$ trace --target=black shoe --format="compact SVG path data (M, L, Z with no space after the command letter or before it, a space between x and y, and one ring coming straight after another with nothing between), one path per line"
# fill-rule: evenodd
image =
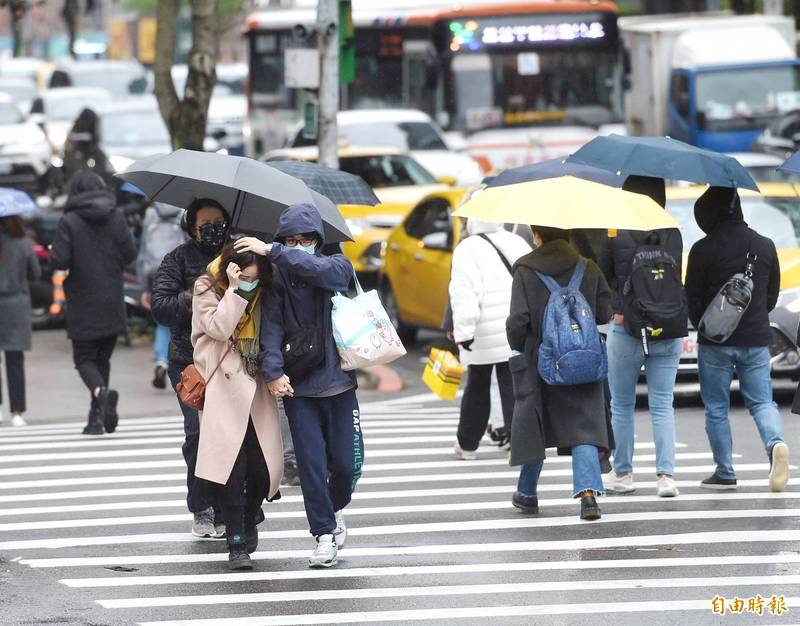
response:
M154 377L152 381L152 387L159 389L166 389L166 382L167 370L163 365L159 364L155 368L154 373Z
M285 486L300 486L300 481L296 461L284 461L284 472L281 484Z
M737 490L737 483L736 479L728 479L720 477L715 473L701 482L700 487L703 488L713 490Z
M518 492L515 492L512 497L512 505L527 514L536 514L539 512L538 505L538 496L526 496L522 495Z
M94 404L89 413L87 424L82 431L84 435L102 435L106 433L100 416L99 410Z
M608 458L604 457L600 464L601 468L601 474L607 474L611 472L612 470L612 466Z
M118 391L103 387L100 391L97 397L97 405L106 433L113 433L116 429L118 422L117 406L118 400Z
M249 570L253 570L253 564L248 552L247 544L241 535L236 535L227 539L229 551L229 568L234 571Z
M254 526L245 530L245 539L246 547L248 554L251 554L257 550L259 541L258 531L257 527Z
M580 518L584 520L596 520L601 518L601 513L595 497L591 492L583 492L588 495L581 494L581 507Z

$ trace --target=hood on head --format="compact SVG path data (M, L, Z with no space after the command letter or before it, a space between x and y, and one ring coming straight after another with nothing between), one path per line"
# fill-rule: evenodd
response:
M496 222L485 221L475 218L469 218L466 225L468 236L493 233L502 230L503 224Z
M152 205L161 219L177 218L184 210L183 208L162 202L156 202Z
M649 197L659 204L662 208L666 208L666 196L664 179L654 177L635 175L629 175L622 186L622 189L629 192L638 193Z
M323 222L318 210L314 205L307 203L302 203L289 206L282 213L279 219L277 230L275 234L275 239L282 239L290 235L314 232L318 237L320 241L320 248L325 243Z
M740 198L735 188L711 186L696 200L694 208L694 214L696 223L707 235L719 224L724 221L744 221Z
M65 206L65 213L70 212L75 212L87 221L98 222L103 222L107 220L116 206L116 200L112 192L108 190L96 190L70 195Z

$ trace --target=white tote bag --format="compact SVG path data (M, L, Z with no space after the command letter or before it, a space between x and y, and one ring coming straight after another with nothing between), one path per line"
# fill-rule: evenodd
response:
M338 292L332 299L333 305L332 320L333 332L343 370L347 371L368 366L386 364L406 354L406 351L382 304L376 291L364 292L356 278L357 296L351 299Z

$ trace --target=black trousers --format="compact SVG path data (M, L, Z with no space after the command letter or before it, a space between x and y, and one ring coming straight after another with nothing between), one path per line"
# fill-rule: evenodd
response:
M26 410L26 388L24 364L24 353L21 351L5 351L6 363L6 368L8 387L8 393L11 413L24 413ZM0 378L0 404L3 404L2 385L2 381Z
M490 415L491 407L490 390L493 370L496 369L505 427L510 429L514 406L513 384L510 370L507 361L497 364L475 365L468 365L466 384L462 399L459 424L457 434L459 446L466 451L473 451L477 449L481 439L486 431Z
M229 538L243 534L245 530L254 526L257 513L268 493L270 480L268 468L256 434L252 420L250 420L240 449L226 484L222 485L211 483L216 494L226 525L226 533Z
M113 335L92 340L73 340L73 361L83 382L92 394L97 387L108 387L110 376L111 360L117 341L117 335Z

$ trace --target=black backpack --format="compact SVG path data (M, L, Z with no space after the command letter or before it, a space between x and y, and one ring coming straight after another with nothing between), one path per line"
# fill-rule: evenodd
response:
M648 234L637 247L632 258L631 272L623 288L622 305L625 329L633 336L641 339L644 353L649 355L649 340L667 339L685 337L688 333L688 306L678 262L665 246L666 234L655 231Z

